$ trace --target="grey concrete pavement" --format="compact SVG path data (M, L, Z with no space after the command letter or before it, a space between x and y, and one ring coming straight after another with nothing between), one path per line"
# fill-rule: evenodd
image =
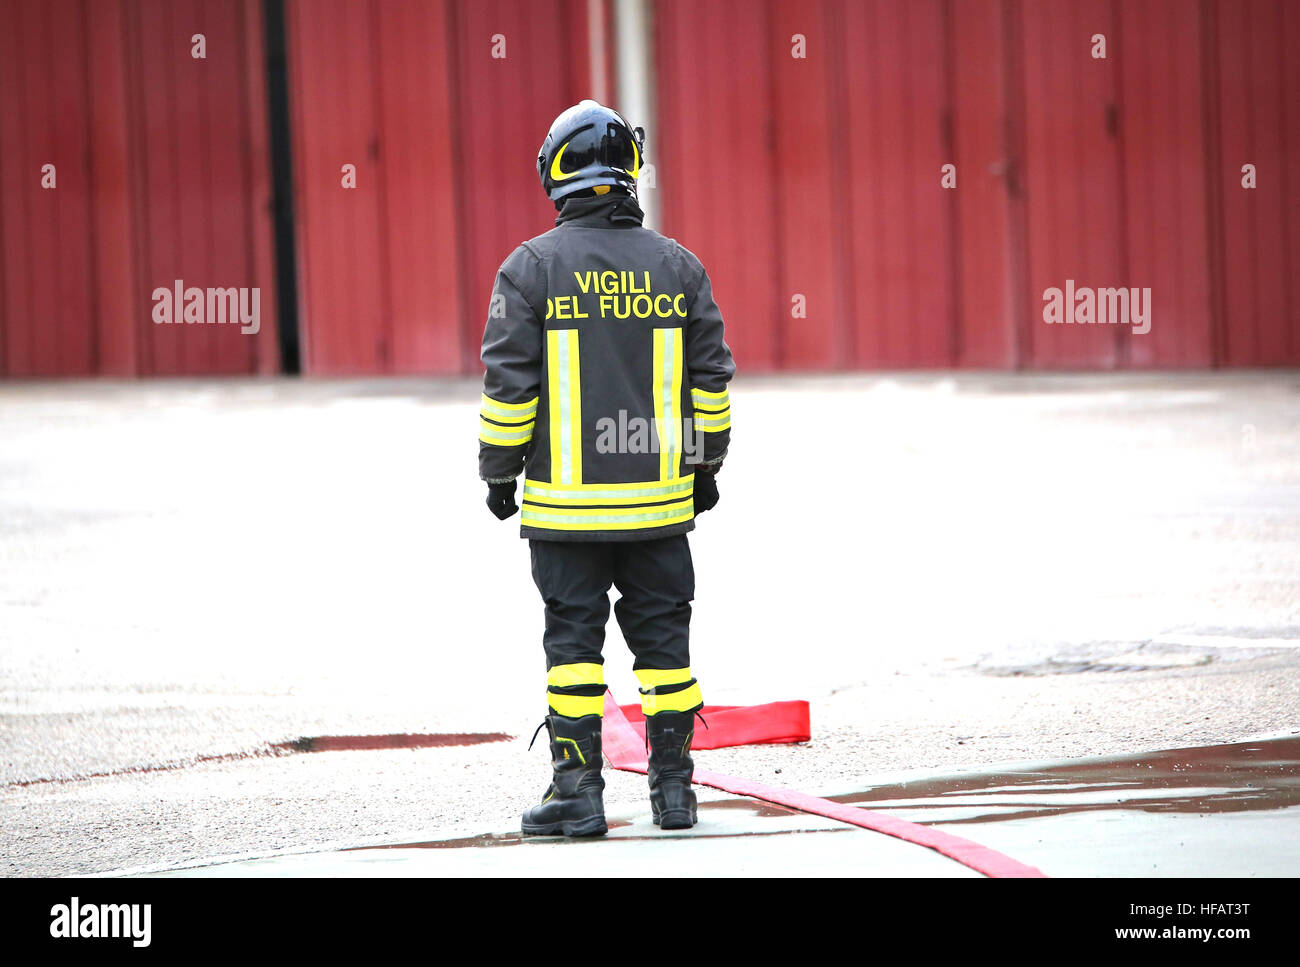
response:
M540 613L516 519L502 525L484 509L474 466L477 387L472 381L273 381L0 384L0 768L3 871L10 875L82 873L483 823L504 830L545 785L545 752L523 750L543 711ZM806 697L812 704L813 743L701 752L703 767L807 790L838 787L879 771L960 766L1017 758L1063 758L1227 742L1300 724L1300 374L1251 372L1229 374L1030 376L972 374L738 379L734 387L735 446L720 480L722 501L692 535L698 580L692 665L712 705ZM312 735L505 732L516 740L463 747L262 756L267 745ZM612 624L606 648L607 677L623 702L636 698L626 647ZM616 772L610 779L610 810L644 808L643 778Z

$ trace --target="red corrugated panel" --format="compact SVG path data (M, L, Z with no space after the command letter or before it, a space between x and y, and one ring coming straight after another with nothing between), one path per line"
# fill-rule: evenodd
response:
M199 74L199 100L207 117L203 130L205 157L195 191L204 201L198 212L208 244L209 281L205 285L254 289L258 287L248 237L251 198L245 157L248 122L248 96L245 67L244 0L216 3L206 0L200 12L199 29L207 38L207 57ZM198 372L256 372L257 337L232 326L206 325L202 327L207 346ZM273 303L263 304L268 292L259 291L259 310L271 320Z
M954 233L958 293L958 364L967 367L1008 368L1016 363L1015 317L1009 295L1015 290L1011 254L1013 242L1008 194L1023 176L1006 125L1006 57L1002 3L997 0L956 0L951 4L950 41L953 140L952 161L957 165L956 214Z
M445 5L417 0L387 0L377 6L381 55L379 65L380 122L382 126L381 160L384 170L384 217L388 236L391 349L390 372L459 372L462 353L459 321L461 312L460 269L455 243L458 229L454 202L457 178L451 157L453 136L450 69L443 53L450 43Z
M370 373L386 371L390 358L390 296L386 278L380 213L383 204L376 80L377 41L371 4L346 0L313 0L288 4L289 64L291 79L290 104L294 126L295 203L298 235L300 303L305 371L320 373ZM342 166L356 165L356 188L342 188Z
M289 32L300 263L301 315L304 323L308 372L476 372L483 325L496 268L520 241L550 229L554 214L537 181L533 159L551 118L586 94L587 71L585 3L573 0L447 4L358 2L291 3ZM340 165L358 165L357 189L340 188ZM494 35L504 35L506 57L493 57Z
M535 166L536 153L554 116L587 95L586 3L573 0L484 0L453 5L455 25L451 50L455 68L456 138L458 172L453 189L461 206L461 234L451 245L459 244L464 261L465 309L461 363L466 372L481 372L478 354L496 268L521 241L552 228L555 210L541 189ZM493 58L494 35L505 36L505 58Z
M258 371L260 354L274 359L275 302L265 254L259 262L256 252L269 250L268 221L257 209L266 199L253 191L254 162L250 154L254 122L265 118L249 106L254 93L247 83L250 26L244 0L145 0L126 5L127 63L129 83L136 250L137 299L142 303L140 372L155 375L237 374ZM173 289L177 279L187 288L260 289L260 333L244 334L238 322L155 324L151 318L155 289ZM193 35L204 34L206 58L192 57ZM183 305L172 305L175 318L183 321Z
M243 162L247 195L246 210L247 251L251 276L261 290L262 326L255 338L256 369L261 374L279 373L281 365L277 327L278 307L273 217L274 205L268 122L267 74L262 1L258 0L242 0L243 25L245 34L242 49L248 111Z
M0 57L5 62L2 143L4 162L3 230L5 241L3 362L8 375L23 376L91 373L94 367L94 333L92 325L93 286L88 155L86 43L81 7L75 0L59 0L43 4L7 2L0 17L0 34L5 35ZM42 165L55 165L56 188L41 188Z
M1292 53L1283 61L1282 90L1288 93L1284 99L1285 142L1287 149L1280 174L1283 187L1282 198L1288 233L1286 241L1287 249L1286 276L1289 286L1284 321L1288 336L1288 365L1300 364L1300 95L1300 58L1294 55L1300 48L1300 4L1283 3L1283 49Z
M1048 288L1066 289L1068 279L1077 287L1101 288L1122 285L1119 156L1117 138L1108 133L1108 110L1115 110L1118 45L1108 0L1038 0L1022 4L1023 31L1028 231L1028 363L1039 368L1111 368L1118 364L1119 327L1071 324L1048 325L1043 319L1044 293ZM1090 38L1098 32L1107 36L1107 59L1092 59Z
M827 152L822 176L837 193L847 189L853 206L833 209L834 221L851 226L851 260L841 268L854 288L856 352L842 363L879 367L947 366L955 362L952 268L955 192L941 187L941 166L955 160L947 139L948 71L943 4L937 0L900 4L887 0L870 3L846 3L839 36L845 41L844 69L847 73L846 112L834 122L851 150L837 157L838 138Z
M1287 212L1295 213L1297 186L1288 182L1287 140L1300 144L1300 130L1284 128L1288 116L1283 91L1285 72L1283 44L1289 20L1282 12L1286 4L1265 0L1239 3L1221 3L1217 5L1219 146L1221 203L1223 224L1224 362L1228 365L1280 365L1300 361L1300 331L1295 304L1295 283L1288 275L1288 260L1296 257L1288 249ZM1246 164L1256 165L1257 188L1243 189L1241 168Z
M183 45L171 20L174 12L184 17L187 11L167 0L155 0L127 8L135 26L136 46L132 52L139 79L137 118L140 129L136 155L140 159L142 180L138 200L142 217L143 257L138 269L141 275L141 290L149 300L153 289L171 287L179 277L186 285L201 284L202 268L190 261L191 274L186 278L186 238L181 222L179 133L173 125L175 108L171 99L176 94L177 48ZM185 373L183 325L169 324L148 327L142 369L145 374Z
M1202 105L1202 64L1199 19L1183 0L1144 0L1120 5L1120 141L1124 165L1125 247L1128 262L1127 285L1152 289L1151 330L1143 335L1121 330L1120 349L1132 365L1148 367L1207 366L1213 361Z
M137 371L140 334L149 318L148 294L138 291L136 271L129 142L127 55L123 28L124 0L106 0L86 5L88 35L97 39L88 46L92 159L93 231L97 372L106 375L134 375Z
M656 173L656 190L661 201L662 230L696 253L706 266L727 326L727 340L739 363L748 373L776 369L779 364L777 328L779 318L789 318L791 304L778 254L778 215L784 194L772 148L775 136L771 100L770 67L772 26L766 18L766 8L732 0L668 0L656 6L656 61L659 128L649 132L647 151Z
M835 116L838 99L832 100L831 49L841 41L832 30L830 3L773 3L771 40L772 98L778 190L777 260L781 267L778 301L782 303L780 349L782 366L795 369L826 368L846 363L837 352L850 319L845 280L837 272L837 225L847 214L847 199L836 194L831 161L842 156L837 149L843 140L842 119ZM796 34L806 38L805 57L793 57ZM796 297L801 299L806 318L793 316Z
M23 321L31 317L30 255L31 245L27 224L27 212L31 204L29 193L38 187L29 156L30 132L25 122L26 106L22 50L34 46L30 40L20 43L21 13L18 0L0 0L0 90L5 94L0 100L0 246L0 269L0 372L9 375L21 374L28 365L30 329Z

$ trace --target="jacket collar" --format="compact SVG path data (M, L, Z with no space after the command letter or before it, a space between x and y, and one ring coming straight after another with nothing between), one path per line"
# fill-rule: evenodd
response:
M557 226L568 223L583 227L613 228L638 226L642 224L644 214L635 197L611 192L609 195L567 199L555 220Z

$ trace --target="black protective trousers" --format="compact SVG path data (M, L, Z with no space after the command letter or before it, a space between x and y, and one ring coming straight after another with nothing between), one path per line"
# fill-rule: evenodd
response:
M614 605L615 616L634 657L634 669L673 669L689 667L689 626L696 579L686 534L644 541L564 541L530 540L532 575L545 604L545 630L543 639L548 671L552 666L576 663L600 663L610 609L609 592L612 585L623 595Z

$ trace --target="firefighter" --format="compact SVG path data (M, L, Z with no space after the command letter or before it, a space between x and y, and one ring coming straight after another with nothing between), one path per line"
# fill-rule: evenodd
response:
M663 829L689 828L697 821L690 752L694 718L703 705L700 687L690 672L688 638L695 577L686 532L719 500L716 482L731 437L728 385L735 368L708 276L695 254L645 226L635 191L644 163L644 133L611 109L587 99L557 116L539 151L536 171L557 212L555 228L518 246L498 270L480 355L486 370L481 400L479 465L490 511L502 521L517 512L518 477L523 474L521 536L529 540L533 579L544 601L548 712L546 716L554 775L543 799L522 816L524 834L580 836L605 834L601 744L604 684L602 651L612 585L622 593L613 610L633 655L646 721L652 818Z

